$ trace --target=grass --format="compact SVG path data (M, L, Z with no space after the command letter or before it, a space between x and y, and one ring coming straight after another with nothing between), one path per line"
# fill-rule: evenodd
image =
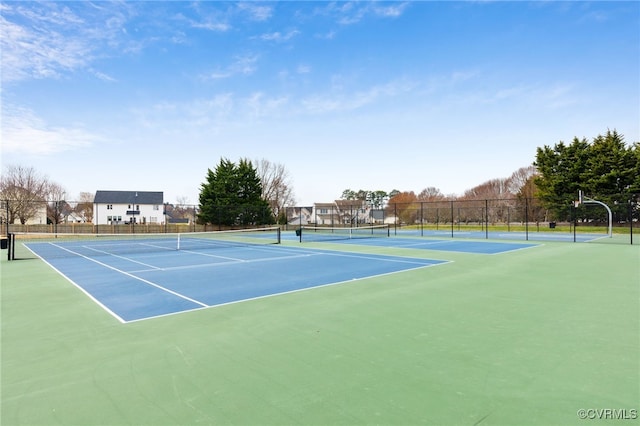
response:
M1 425L147 425L236 424L240 425L327 424L548 425L585 424L576 414L579 409L638 409L640 398L640 248L636 245L549 243L533 248L494 256L405 249L349 247L355 251L453 260L444 265L129 324L120 324L40 260L2 261L1 289L2 350ZM345 246L317 244L325 248L341 248Z

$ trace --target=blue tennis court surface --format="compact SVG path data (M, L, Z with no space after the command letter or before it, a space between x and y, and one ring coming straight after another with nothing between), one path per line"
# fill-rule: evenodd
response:
M546 241L573 242L575 237L575 242L586 242L595 241L602 238L607 238L607 234L577 233L575 236L573 233L561 232L554 232L532 231L527 233L518 231L504 232L491 231L487 232L483 231L454 231L452 236L451 230L392 230L392 235L415 237L456 238L483 239L511 240L526 241Z
M401 248L422 249L442 251L481 254L497 254L524 249L536 246L537 244L518 243L483 241L477 241L446 239L447 240L431 239L409 238L371 238L369 239L361 239L345 240L346 243L378 246L394 248Z
M533 243L482 241L447 239L420 238L416 236L415 238L407 237L385 237L369 238L365 237L351 238L343 238L329 234L318 237L315 242L326 242L344 244L349 244L384 247L391 248L401 248L424 249L442 251L481 254L497 254L534 247L538 245ZM284 238L293 239L290 235Z
M36 242L25 244L27 248L41 258L105 309L122 322L128 322L296 291L441 264L447 261L378 255L358 254L274 245L264 246L231 247L195 250L163 250L148 252L132 250L124 254L117 254L101 248L98 244Z

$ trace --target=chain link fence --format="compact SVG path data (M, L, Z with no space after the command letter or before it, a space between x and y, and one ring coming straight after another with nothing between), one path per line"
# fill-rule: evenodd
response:
M201 223L199 216L199 205L165 204L145 210L145 206L124 206L113 205L104 210L100 208L96 211L94 203L72 201L0 200L0 234L5 235L12 233L80 233L97 234L138 233L164 233L195 232L247 228L276 223L271 210L263 207L255 208L244 206L221 206L212 208L215 218L214 223Z
M293 230L305 225L341 227L354 227L366 225L389 224L394 235L434 236L456 238L501 238L531 240L541 239L565 241L592 240L604 241L611 227L613 235L608 241L634 244L633 238L640 232L640 203L638 194L618 194L608 198L605 203L612 213L610 221L608 209L598 204L583 203L576 206L573 200L550 202L535 198L519 198L462 200L420 201L409 203L389 203L383 208L371 208L360 202L339 200L334 203L319 203L306 207L286 207L284 216L275 218L270 209L255 209L239 206L222 206L211 209L218 219L206 224L199 222L199 206L193 205L163 204L156 213L145 214L144 210L113 210L108 214L95 212L92 202L0 200L0 234L32 232L65 233L157 233L196 232L243 228L278 223L286 230Z
M607 205L611 211L611 222L607 209L597 204L575 204L574 200L551 202L535 198L518 198L433 201L418 201L410 203L390 203L382 209L370 209L359 203L328 203L306 207L287 207L287 229L296 229L303 225L342 227L353 227L380 224L390 224L393 235L432 236L458 238L467 238L575 241L600 241L602 237L607 237L608 241L619 243L633 243L634 234L638 234L640 225L640 207L638 194L621 194L610 197ZM608 239L610 226L614 234Z

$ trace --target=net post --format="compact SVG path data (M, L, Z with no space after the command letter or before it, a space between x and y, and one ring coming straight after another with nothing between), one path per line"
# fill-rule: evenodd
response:
M576 202L573 207L571 211L572 211L573 221L573 242L575 243L577 240L577 210L576 210L580 202Z
M15 236L12 232L7 234L8 242L7 240L8 245L7 250L8 248L8 254L7 252L8 260L9 261L15 260Z

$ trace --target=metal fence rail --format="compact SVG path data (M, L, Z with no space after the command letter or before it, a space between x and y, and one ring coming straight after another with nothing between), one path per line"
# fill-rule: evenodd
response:
M573 242L582 234L606 235L608 227L612 227L615 242L631 243L640 226L640 204L638 194L620 194L608 197L607 204L611 211L611 221L606 209L596 204L575 204L573 200L562 200L555 202L533 198L520 197L497 199L419 201L408 203L390 203L380 208L371 207L360 201L339 200L334 203L319 203L306 207L287 207L285 220L279 221L284 229L296 229L304 225L340 227L355 227L363 225L388 224L396 235L401 231L414 231L414 235L427 236L432 235L474 238L496 238L503 234L510 238L534 239L543 234L574 235ZM253 223L221 224L231 213L242 218L250 216L255 223L272 224L277 220L270 211L259 212L249 211L244 207L222 206L215 208L221 219L219 223L203 224L198 219L199 207L195 205L176 205L164 203L156 221L103 222L105 218L95 218L92 203L67 201L38 201L0 200L0 233L6 236L11 232L90 233L120 233L197 232L248 227Z
M536 198L479 199L469 200L418 201L409 203L390 203L381 209L368 209L361 203L348 204L343 202L333 205L326 204L310 207L288 207L287 212L287 227L293 229L304 225L346 227L386 223L390 225L395 233L412 230L414 235L427 236L431 235L474 238L520 238L524 240L540 238L552 239L555 234L559 241L584 241L590 239L579 236L592 235L594 240L602 235L607 236L610 225L616 237L615 242L633 243L633 237L640 227L640 207L636 194L621 194L613 198L610 208L613 214L610 221L606 209L593 205L582 204L577 206L573 200L552 203Z

